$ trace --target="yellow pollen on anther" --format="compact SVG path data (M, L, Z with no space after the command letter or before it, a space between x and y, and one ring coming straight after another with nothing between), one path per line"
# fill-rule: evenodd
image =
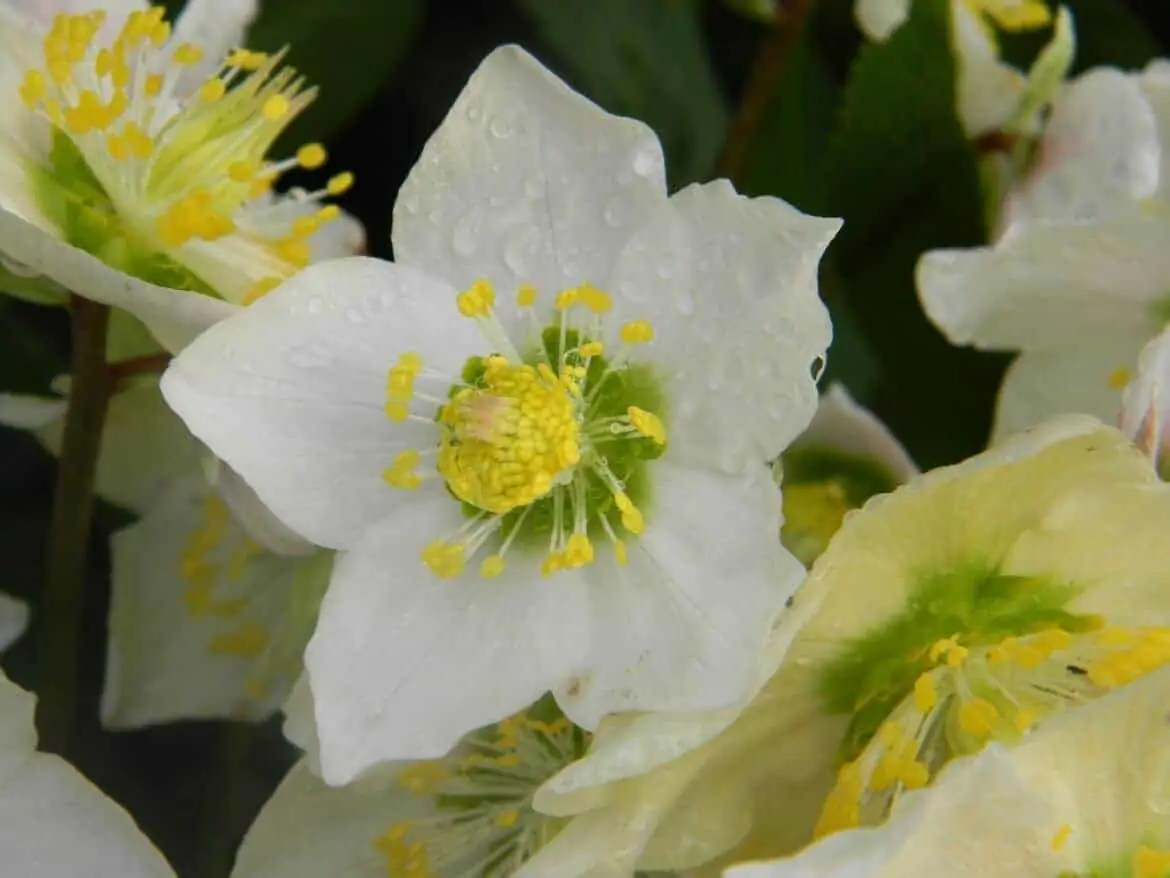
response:
M619 492L614 495L615 504L619 510L623 527L632 534L639 535L644 531L644 519L641 513L625 493Z
M280 277L272 276L257 280L245 294L241 302L244 307L252 304L269 293L283 282Z
M450 543L443 540L435 540L424 547L420 554L423 563L438 577L444 579L457 577L463 570L465 563L465 552L462 545Z
M1000 717L999 711L991 702L981 698L973 698L964 701L960 706L958 716L960 727L969 734L981 737L989 736L994 729Z
M623 324L620 330L620 337L623 342L630 345L648 343L654 339L654 331L652 326L647 320L636 320Z
M187 66L198 64L204 58L204 53L201 47L190 43L186 43L179 46L175 51L173 58L176 63L183 66Z
M516 298L516 304L520 307L530 307L535 303L537 296L537 290L532 284L523 284L518 287Z
M613 540L613 549L616 562L621 566L626 566L628 563L628 554L625 542L621 540Z
M666 444L667 438L665 428L661 420L655 414L631 405L627 410L627 415L635 429L643 436L649 438L660 446Z
M1123 389L1129 384L1132 379L1132 373L1126 368L1120 367L1110 372L1107 378L1107 385L1112 389L1118 390Z
M612 298L606 293L588 284L583 284L577 291L579 301L587 308L597 314L603 314L612 310L613 305Z
M497 554L493 554L485 558L481 564L479 572L482 578L491 579L498 577L504 570L506 565L503 557Z
M319 168L324 165L327 160L327 153L324 147L318 143L312 143L301 146L296 153L296 158L299 165L303 168L309 170L314 170Z
M329 195L334 196L339 196L345 193L354 185L355 177L353 173L347 171L336 175L329 180L326 185L326 189Z
M456 302L459 313L464 317L473 318L487 317L494 307L495 297L494 289L491 283L485 279L479 279L465 291L457 295Z
M574 533L568 540L564 553L565 567L570 568L578 568L592 563L594 559L594 549L586 534L582 533Z
M548 577L565 568L563 553L554 552L546 555L541 564L541 572L543 576Z
M1068 824L1063 824L1054 834L1050 843L1051 849L1055 852L1059 852L1064 849L1072 833L1072 827Z
M232 163L228 168L228 175L234 182L241 183L246 183L251 181L255 178L258 168L254 162L241 160Z
M602 356L605 350L604 345L601 341L588 341L580 347L579 352L580 356L584 358L589 358Z
M219 78L213 78L208 80L200 87L199 92L200 99L206 103L213 103L223 98L226 93L227 87L225 82Z
M942 658L949 667L954 668L961 666L968 654L968 650L957 642L957 639L952 637L939 640L932 645L928 654L931 662L938 662Z
M520 819L521 815L519 810L515 809L508 809L497 814L494 819L495 825L501 828L509 828L516 824Z
M931 674L927 673L919 676L915 682L913 692L915 709L922 715L928 714L939 703L937 687Z
M396 456L391 466L383 472L383 479L393 487L405 490L416 490L421 484L421 477L414 471L419 464L421 459L419 452L413 449L407 449Z
M1170 851L1157 849L1142 845L1134 855L1133 864L1133 878L1164 878L1170 870Z
M399 771L395 778L399 785L416 794L423 795L431 793L437 783L450 777L452 772L440 762L429 762L425 761L411 764Z
M580 292L578 288L569 288L558 293L554 301L554 306L556 310L561 311L567 310L575 306L578 302L580 298Z

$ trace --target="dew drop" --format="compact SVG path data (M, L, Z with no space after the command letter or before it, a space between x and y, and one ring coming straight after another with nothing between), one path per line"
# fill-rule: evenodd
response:
M466 115L467 119L473 122L477 121L480 117L481 113L477 105L471 103L466 110Z
M492 135L500 139L504 139L510 137L513 133L513 128L510 122L506 119L500 116L496 116L491 121L489 125L489 129Z
M455 251L458 255L466 257L473 255L478 246L479 235L482 224L482 208L475 207L463 216L454 226L452 244Z
M634 172L642 177L647 177L655 173L660 168L660 160L655 150L651 148L646 148L639 151L633 158L632 164Z

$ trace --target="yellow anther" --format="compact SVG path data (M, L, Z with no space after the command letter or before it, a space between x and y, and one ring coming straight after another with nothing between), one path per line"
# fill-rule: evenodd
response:
M581 345L579 351L579 355L584 358L590 358L602 356L604 353L604 344L600 341L593 340Z
M308 265L311 259L311 250L307 242L295 235L276 241L273 247L277 254L295 267L302 268Z
M613 549L616 561L620 566L624 566L628 564L628 554L625 542L621 540L615 540L613 544Z
M261 52L256 52L241 48L236 50L229 55L225 63L229 66L238 68L242 70L251 71L257 70L265 64L268 59L268 54Z
M382 472L384 480L393 487L405 490L416 490L421 484L422 479L415 471L421 460L420 452L413 449L408 449L399 453L393 461L391 466Z
M248 290L241 301L242 306L247 306L262 298L282 283L283 279L276 276L269 276L256 281Z
M984 738L992 733L999 719L999 710L990 702L981 698L972 698L963 702L960 707L958 715L960 727L969 734Z
M519 820L521 816L520 811L516 809L510 809L502 811L495 815L493 821L495 825L501 828L507 828L516 824Z
M226 94L226 83L221 79L217 77L208 80L199 88L199 95L202 100L207 103L212 103L221 99Z
M933 644L928 655L930 661L937 662L941 659L945 659L946 664L950 667L955 668L961 666L968 654L968 650L957 642L955 637L941 639Z
M1013 727L1021 734L1027 732L1034 724L1037 718L1036 714L1030 710L1021 709L1016 712L1012 718Z
M156 97L161 93L164 82L164 77L160 74L150 74L146 76L145 85L145 91L148 97Z
M503 557L497 554L492 554L485 558L480 567L480 576L486 579L492 579L498 577L505 569L505 561Z
M389 420L396 423L404 422L409 417L409 407L408 403L396 400L390 400L385 405L385 412Z
M497 767L511 768L518 767L521 763L521 758L516 752L509 752L493 758L491 761Z
M171 27L169 22L161 21L153 26L149 34L149 39L156 48L161 47L169 41L171 33Z
M1123 389L1129 384L1132 379L1132 373L1124 367L1120 367L1110 372L1107 378L1107 385L1112 389L1119 390Z
M594 559L594 549L587 535L583 533L574 533L569 537L564 553L565 567L570 568L578 568L592 563Z
M659 445L665 445L667 440L665 428L661 420L654 414L634 406L627 408L627 414L632 424L639 434L650 439Z
M410 764L398 772L395 779L399 785L418 795L430 794L434 789L437 783L450 777L451 773L442 763L435 761L425 761ZM405 837L410 828L408 823L403 823L391 828L391 833L396 833L399 840Z
M462 316L472 318L489 316L494 306L495 298L494 288L491 283L483 278L475 282L469 289L459 294L456 299L457 307Z
M329 180L326 185L326 189L329 195L334 197L342 195L349 190L353 186L355 179L354 174L350 172L343 172L336 175Z
M240 160L230 164L228 168L228 174L231 180L238 183L247 183L254 179L257 172L258 168L255 162L244 160Z
M437 540L428 544L421 552L421 558L424 564L439 578L444 579L453 578L462 573L465 563L465 553L462 545L449 543L443 540Z
M1050 843L1051 849L1055 852L1059 852L1064 849L1072 833L1072 827L1068 824L1063 824L1054 834Z
M915 708L922 716L930 713L938 703L938 694L937 687L933 678L930 674L921 674L915 682L913 691Z
M182 66L188 66L197 64L203 59L204 55L203 49L196 45L188 43L184 43L175 50L173 58L176 64Z
M316 217L319 223L324 224L338 219L341 213L340 208L334 204L328 204L321 207L317 212Z
M292 222L292 233L295 237L306 238L311 236L318 230L319 222L315 215L313 216L305 216L299 217Z
M580 292L578 288L569 288L558 293L554 301L554 307L559 311L567 310L573 307L578 303L580 296Z
M101 78L108 76L112 72L114 65L114 57L109 49L103 48L97 54L94 61L94 71L97 76Z
M860 824L860 808L864 787L860 768L856 762L850 762L841 767L838 773L837 782L826 799L814 830L814 838L819 838L835 832L855 827Z
M654 331L652 326L647 320L637 320L628 322L621 327L620 334L621 340L628 345L647 343L653 340L654 336Z
M1051 21L1051 11L1042 0L967 0L969 6L977 13L981 12L991 18L997 25L1005 30L1015 32L1039 29L1048 26Z
M325 164L327 160L327 153L324 147L318 143L311 143L302 146L298 149L296 155L297 162L303 169L313 170L319 168Z
M628 531L636 535L641 534L644 530L644 517L625 493L619 492L614 495L616 507L620 510L622 526Z
M532 284L523 284L518 287L516 298L516 304L520 307L529 307L535 303L537 296L537 290Z
M215 635L207 644L208 651L213 654L231 655L247 658L253 658L262 654L269 644L270 640L268 633L259 625L255 623L244 623L240 628L234 631Z
M263 116L270 121L278 121L284 118L289 112L291 108L290 100L283 95L271 95L264 103L261 110Z
M601 314L607 313L613 306L612 298L606 293L588 284L584 284L578 289L579 301L594 313Z
M20 88L20 96L23 103L30 109L34 109L44 97L47 91L47 84L44 74L38 70L30 70L26 72Z
M546 555L541 564L541 572L543 576L548 577L563 569L565 565L563 555L560 553L553 552Z

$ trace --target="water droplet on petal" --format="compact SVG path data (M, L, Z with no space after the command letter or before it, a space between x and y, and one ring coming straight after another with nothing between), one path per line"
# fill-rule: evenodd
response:
M491 121L489 125L489 129L492 135L498 138L503 139L510 137L513 132L513 128L510 122L506 119L500 116L496 116Z
M473 255L478 247L480 230L482 225L483 212L481 208L476 207L463 216L454 226L452 244L455 251L458 255L466 257Z
M625 212L623 203L617 199L612 199L605 207L603 213L603 218L606 224L611 227L616 228L620 227L625 221Z
M323 298L319 296L311 296L306 303L306 310L312 314L319 314L325 309L325 302Z
M469 120L474 122L479 119L481 114L479 108L474 104L470 104L466 110L466 115Z
M661 164L659 156L653 148L648 147L639 151L633 158L632 164L634 172L642 177L647 177L653 174L659 169Z
M532 276L532 262L540 241L540 235L534 227L527 225L523 225L514 229L508 236L505 242L503 255L504 261L508 268L519 277Z

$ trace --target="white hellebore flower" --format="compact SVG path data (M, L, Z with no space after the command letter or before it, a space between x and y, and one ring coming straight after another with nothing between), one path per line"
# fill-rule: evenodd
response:
M37 752L33 716L35 697L12 683L0 672L0 861L4 875L22 878L112 878L174 878L174 872L137 827L129 815L58 756Z
M590 736L563 717L547 697L529 710L466 736L452 753L439 760L379 765L345 787L330 787L315 774L308 757L292 769L260 813L243 842L231 878L318 878L325 875L343 875L349 878L384 878L388 876L510 878L567 823L532 810L532 796L541 783L585 753Z
M321 199L347 190L352 175L338 174L321 191L274 198L270 189L280 174L294 167L319 168L327 158L320 144L308 144L286 161L270 161L265 155L277 137L316 94L275 56L235 49L255 11L255 0L191 0L173 32L162 7L116 0L87 12L75 12L71 1L0 0L0 254L9 276L43 275L66 290L128 310L144 321L166 348L178 349L203 328L266 292L309 262L319 227L341 216L336 205L320 206ZM345 221L346 236L359 234Z
M1157 61L1141 73L1129 74L1109 68L1092 69L1067 85L1057 96L1030 167L1003 205L998 239L989 247L931 251L921 258L917 272L919 295L927 314L952 342L989 350L1021 351L1001 387L993 439L1009 434L1060 412L1084 412L1115 423L1121 407L1121 391L1132 378L1139 351L1170 319L1170 153L1170 66Z
M155 381L144 377L112 396L96 473L97 494L141 516L139 521L115 533L111 542L112 572L105 682L101 702L101 719L106 728L124 729L184 719L265 719L279 708L302 669L302 658L329 575L332 553L270 539L261 544L253 515L241 521L234 482L209 483L203 460L206 453L164 403ZM0 423L32 430L51 453L59 450L65 400L0 395ZM3 639L3 608L0 604L0 647Z
M956 97L958 115L966 133L972 138L997 130L1013 115L1025 89L1025 75L999 59L999 50L994 25L1008 31L1028 31L1045 27L1051 22L1051 12L1043 0L951 0L952 40L957 68ZM912 0L856 0L854 11L859 27L869 39L882 42L908 19Z
M923 878L944 874L958 878L1032 878L1036 876L1124 876L1160 878L1170 872L1170 732L1165 709L1170 699L1170 670L1161 670L1090 704L1049 719L1013 748L994 743L978 755L953 762L930 788L905 795L884 826L841 832L788 859L742 865L724 872L730 878Z
M744 199L724 180L666 196L661 147L646 125L604 113L514 46L494 51L471 79L402 188L395 209L394 264L359 257L311 267L250 308L208 332L173 362L161 384L168 401L201 440L244 477L287 526L320 545L343 550L306 658L327 782L343 784L379 760L441 756L467 731L514 713L552 689L567 716L588 729L609 711L716 706L734 702L749 686L766 633L802 574L776 538L781 498L765 466L809 423L817 400L811 368L830 340L829 320L815 290L818 260L841 223L805 216L777 198Z

